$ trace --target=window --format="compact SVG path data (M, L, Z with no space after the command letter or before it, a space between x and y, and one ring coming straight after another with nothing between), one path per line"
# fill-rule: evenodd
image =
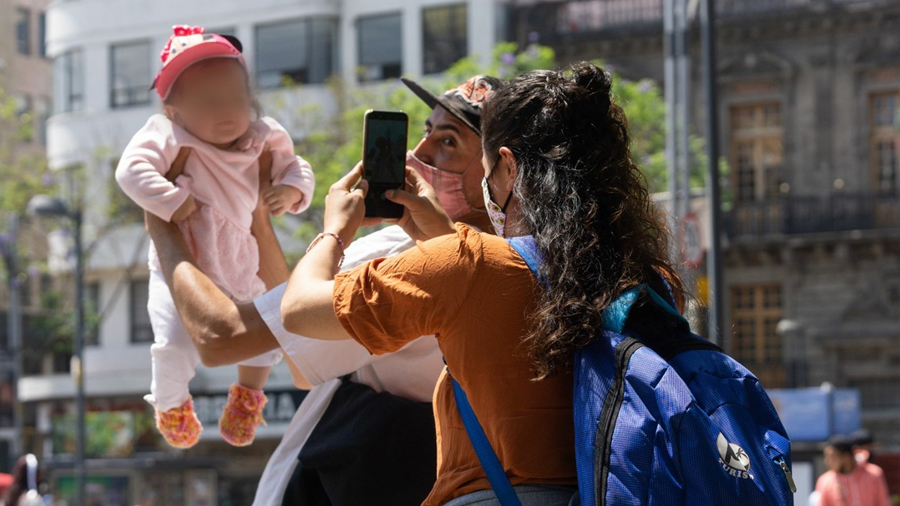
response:
M41 12L38 17L38 55L42 58L47 58L46 47L46 13Z
M17 50L20 54L27 55L31 55L31 31L30 27L31 19L31 12L26 8L20 7L16 9L16 38Z
M150 103L150 86L152 82L151 69L150 42L137 42L111 46L111 60L110 107L119 108L146 104Z
M731 352L733 357L755 373L766 388L782 387L785 382L785 371L782 356L781 338L776 331L777 324L783 318L782 291L779 284L757 285L734 286L731 290L731 312L734 335Z
M361 18L357 24L360 76L360 81L374 81L401 77L402 70L402 18L401 13Z
M733 106L731 112L732 146L731 151L732 165L735 169L734 183L736 199L740 202L770 199L779 195L782 179L783 149L783 130L780 104L776 103Z
M77 112L84 109L84 88L85 84L83 52L79 49L62 54L55 60L55 78L57 89L57 103L59 107L59 112Z
M207 29L205 33L212 33L224 36L237 36L236 29L233 27L222 27L224 28L212 29Z
M423 30L423 52L424 56L423 67L425 74L439 73L448 69L452 64L466 56L468 52L467 21L467 4L453 5L424 9L422 22Z
M900 160L898 160L898 147L900 147L900 91L873 94L871 100L870 113L871 151L870 155L872 175L875 192L894 193L900 191Z
M153 342L154 339L148 310L149 280L135 280L131 282L130 293L131 343L140 343Z
M336 71L336 49L337 21L332 18L313 18L256 27L256 62L258 83L261 88L277 88L292 84L321 84Z

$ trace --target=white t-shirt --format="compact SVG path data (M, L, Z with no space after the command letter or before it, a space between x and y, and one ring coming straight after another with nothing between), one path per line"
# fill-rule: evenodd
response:
M352 373L351 380L370 386L377 391L384 391L420 402L431 402L437 380L443 367L442 355L433 336L424 336L408 344L396 353L384 355L372 355L356 341L320 341L289 333L283 327L280 309L286 283L253 300L255 306L287 355L314 387L308 394L292 420L281 442L271 457L260 480L253 506L281 506L284 492L297 465L299 452L314 428L323 415L340 383L340 377ZM347 250L343 268L350 269L374 259L392 256L413 247L414 243L400 227L392 226L355 240Z

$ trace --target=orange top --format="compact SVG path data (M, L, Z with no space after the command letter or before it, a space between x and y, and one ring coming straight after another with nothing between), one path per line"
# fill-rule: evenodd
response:
M376 260L336 275L334 290L334 310L345 331L374 354L392 353L419 336L434 334L454 377L459 381L512 484L576 485L572 383L571 373L562 373L539 382L532 381L534 369L520 341L525 332L527 316L535 311L537 285L525 262L502 238L477 232L460 223L456 233L425 242L393 258ZM424 506L438 506L458 496L491 488L476 456L455 404L450 377L445 372L438 381L434 402L437 429L438 461L437 481Z

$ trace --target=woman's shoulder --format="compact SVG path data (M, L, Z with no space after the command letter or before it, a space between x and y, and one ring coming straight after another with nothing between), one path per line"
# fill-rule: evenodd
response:
M506 266L514 263L517 268L524 264L506 240L496 235L484 232L465 224L457 223L455 234L450 234L430 240L419 246L425 248L428 256L442 254L460 259L467 259L478 264L495 266Z

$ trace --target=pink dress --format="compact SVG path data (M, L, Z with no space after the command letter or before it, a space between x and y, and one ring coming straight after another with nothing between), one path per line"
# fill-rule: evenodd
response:
M267 144L272 152L272 183L289 185L299 189L304 198L288 212L299 213L309 207L314 188L314 177L308 163L294 153L293 143L287 131L272 118L266 117L252 123L247 133L238 140L234 150L222 150L198 139L162 115L153 115L126 147L116 171L116 180L126 194L144 209L168 221L191 193L198 204L198 210L180 225L202 271L218 286L236 300L247 301L265 292L265 286L258 277L259 259L257 243L249 230L259 194L259 157ZM173 184L164 177L182 148L193 148L182 173ZM155 247L150 245L150 267L152 271L160 272Z

